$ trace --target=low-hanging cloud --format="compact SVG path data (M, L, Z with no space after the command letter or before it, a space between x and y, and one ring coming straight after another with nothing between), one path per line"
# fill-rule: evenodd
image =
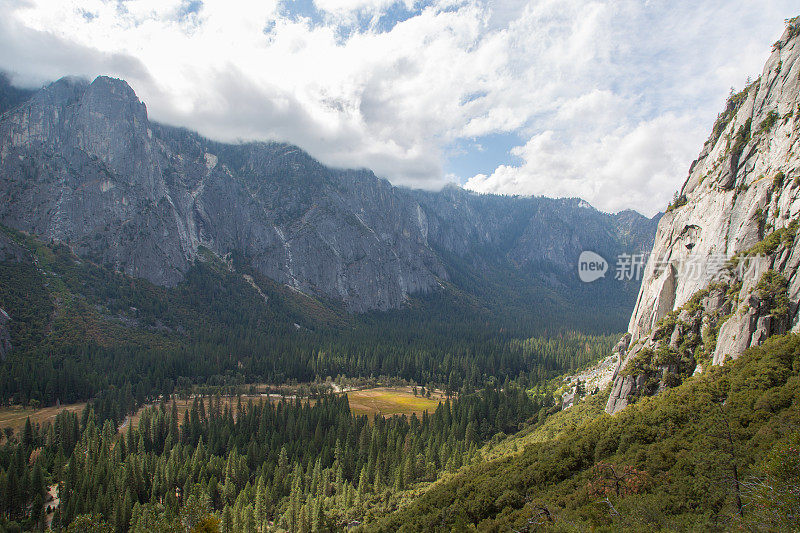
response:
M0 20L0 68L10 71L18 83L32 86L68 74L91 76L106 74L129 80L154 120L185 126L218 140L278 140L296 143L330 166L367 167L396 184L435 189L454 177L445 175L447 160L458 143L479 145L482 136L513 132L525 142L507 148L519 163L498 164L491 173L456 176L466 187L483 192L583 197L605 211L632 208L651 214L664 206L682 181L730 87L743 85L748 73L756 76L786 17L793 15L789 2L710 1L558 0L492 2L485 0L317 0L296 5L293 0L243 0L233 5L224 0L0 0L4 16Z

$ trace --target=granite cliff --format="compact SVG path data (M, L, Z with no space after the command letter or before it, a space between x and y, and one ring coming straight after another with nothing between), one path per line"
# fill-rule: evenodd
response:
M774 47L760 77L737 94L732 94L678 194L659 224L627 335L618 344L619 362L606 411L617 412L641 395L650 395L678 383L709 364L722 364L729 358L737 358L749 347L759 345L770 335L800 330L800 241L796 238L800 213L800 109L798 98L800 83L800 20L794 18Z
M523 284L542 286L553 292L575 283L575 264L580 251L589 247L607 256L650 248L656 222L631 211L609 216L576 199L518 198L476 195L453 186L437 193L396 188L368 171L327 168L295 146L277 143L221 144L191 132L149 121L146 108L125 81L100 76L92 82L66 77L33 93L13 92L0 112L0 224L67 244L78 256L166 287L178 284L201 250L210 250L220 258L239 253L259 273L303 293L342 303L352 312L400 308L410 295L430 293L451 281L454 270L469 270L473 285L490 276L520 275ZM596 300L632 303L636 286L606 283Z

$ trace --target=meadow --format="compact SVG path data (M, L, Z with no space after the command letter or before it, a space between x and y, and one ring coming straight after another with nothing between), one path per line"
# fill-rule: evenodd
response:
M73 412L80 413L86 405L86 402L35 409L29 407L17 406L8 406L0 408L0 441L5 441L5 436L4 431L7 427L13 429L15 435L20 435L24 428L26 419L30 417L32 423L41 425L48 421L52 421L58 413L65 409Z
M404 415L409 416L414 412L420 417L425 410L432 414L439 402L444 400L444 395L439 391L434 392L429 399L413 393L411 387L379 387L375 388L348 391L341 394L347 394L350 408L353 415L381 416ZM80 414L87 404L83 402L36 409L15 405L0 408L0 441L6 437L2 432L7 427L12 428L15 435L19 435L24 429L26 419L30 417L32 423L42 425L46 422L52 421L59 412L66 410ZM251 401L255 403L266 400L279 401L281 396L274 394L267 395L262 393L222 397L222 405L234 410L240 398L243 405ZM194 400L193 398L179 398L167 403L170 409L173 401L177 402L177 410L180 422ZM124 421L119 430L124 431L131 422L136 429L142 411L153 404L149 404L142 407ZM205 406L208 410L210 398L204 397Z
M375 415L389 416L397 414L410 416L413 412L420 416L426 409L430 414L435 410L442 396L437 393L428 398L414 395L410 387L401 387L395 388L379 387L377 388L352 391L347 393L351 412L357 415L367 415L371 417Z

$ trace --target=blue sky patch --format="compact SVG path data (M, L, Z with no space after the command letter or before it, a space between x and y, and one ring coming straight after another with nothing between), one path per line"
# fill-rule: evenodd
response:
M511 148L525 143L516 132L506 132L487 135L469 140L459 140L446 152L445 173L457 176L461 184L476 174L491 174L499 165L517 165L523 163L520 158L510 153Z

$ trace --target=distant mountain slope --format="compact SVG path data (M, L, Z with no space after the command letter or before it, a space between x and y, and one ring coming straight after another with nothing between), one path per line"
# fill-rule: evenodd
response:
M28 99L36 91L17 88L12 85L7 74L0 72L0 114L17 105L18 105Z
M523 291L515 291L521 299L543 298L553 301L545 307L564 317L580 302L601 305L592 312L609 310L604 328L615 329L632 304L637 284L603 283L580 287L575 274L577 256L587 247L613 259L619 253L650 249L656 221L628 211L615 216L601 213L578 200L481 196L453 187L437 193L396 188L365 170L328 169L296 147L277 143L224 144L207 140L191 132L149 122L145 106L124 81L100 77L90 83L72 78L63 78L8 108L0 117L0 193L6 201L0 204L0 223L68 244L80 256L168 287L182 280L203 246L222 258L237 251L255 271L306 294L343 302L350 311L386 310L401 307L413 296L438 291L455 277L458 290L491 296L497 307L503 303L488 280L514 275ZM536 315L537 303L529 300L522 312ZM0 90L13 91L6 83Z

